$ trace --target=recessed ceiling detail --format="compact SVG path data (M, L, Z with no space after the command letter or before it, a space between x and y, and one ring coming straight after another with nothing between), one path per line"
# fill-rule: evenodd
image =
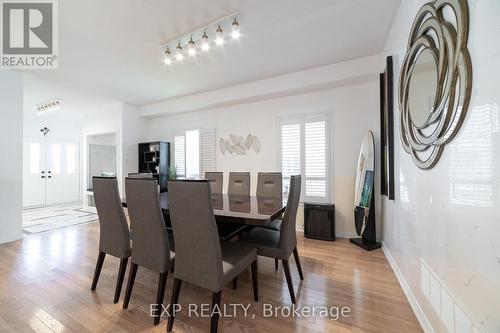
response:
M430 169L437 163L443 151L445 145L451 141L457 134L464 120L470 101L472 86L472 67L467 45L469 26L469 14L466 0L437 0L423 5L417 14L411 30L405 57L402 64L399 88L399 102L401 114L400 131L402 144L406 152L410 154L415 164L422 169Z
M241 35L240 30L240 24L237 19L238 13L233 14L220 18L200 28L198 28L165 44L164 49L163 62L167 65L183 62L184 58L194 57L200 52L207 53L214 47L221 47L229 40L239 40Z

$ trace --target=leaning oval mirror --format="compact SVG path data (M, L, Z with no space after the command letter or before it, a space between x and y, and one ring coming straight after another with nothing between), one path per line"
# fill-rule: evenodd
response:
M410 78L408 96L408 104L410 117L413 124L418 128L423 128L428 125L427 121L429 118L434 107L436 92L438 81L438 69L437 64L430 49L426 48L418 55Z

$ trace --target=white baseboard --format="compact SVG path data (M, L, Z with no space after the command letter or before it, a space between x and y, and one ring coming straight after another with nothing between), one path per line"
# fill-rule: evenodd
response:
M21 232L8 234L4 234L0 235L0 244L7 243L15 241L22 239L22 230Z
M416 298L403 275L398 266L384 242L382 242L382 248L385 255L400 284L400 285L404 292L408 301L420 324L425 333L435 333L435 332L424 312L420 306Z
M348 232L336 232L336 237L339 238L355 238L360 237L354 233Z

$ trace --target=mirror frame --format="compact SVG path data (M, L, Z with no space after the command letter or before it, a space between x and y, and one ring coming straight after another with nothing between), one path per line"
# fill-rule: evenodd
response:
M467 0L436 0L424 4L417 13L411 29L407 47L407 51L402 63L399 85L400 133L402 145L405 151L412 156L414 162L420 169L430 169L435 166L442 154L445 145L449 143L457 134L465 118L466 113L469 108L472 89L472 67L467 45L469 26L469 16ZM433 109L429 110L429 116L424 126L416 126L411 119L409 107L409 88L412 74L420 54L423 50L429 50L437 63L437 86ZM455 24L445 19L444 8L450 8L455 18Z

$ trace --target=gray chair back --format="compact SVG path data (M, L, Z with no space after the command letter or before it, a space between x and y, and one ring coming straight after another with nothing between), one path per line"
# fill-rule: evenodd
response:
M211 193L222 193L223 185L223 172L206 172L205 175L205 179L209 181L210 183Z
M221 249L217 227L213 211L212 204L210 185L207 181L170 181L168 186L169 190L169 208L176 248L176 259L174 277L191 283L214 292L221 291L223 284L223 270Z
M292 176L291 175L289 192L288 197L287 204L282 222L281 230L280 235L280 251L286 255L290 254L296 246L297 242L296 235L296 219L298 207L300 199L301 189L301 175L296 175Z
M93 177L93 190L95 203L99 219L100 229L99 251L122 259L130 256L131 249L130 242L130 232L122 204L118 188L118 182L116 178L102 177Z
M259 172L258 177L256 195L259 196L266 197L281 198L283 190L282 189L282 173L276 172L267 173L263 173Z
M166 272L171 268L170 255L170 247L168 235L160 205L158 193L158 187L156 179L138 178L126 178L125 183L126 190L127 206L133 234L132 263L145 267L157 272L162 273Z
M229 175L228 194L237 195L246 195L246 196L250 195L250 172L230 172Z
M153 178L153 174L151 173L129 173L128 176L130 178Z

